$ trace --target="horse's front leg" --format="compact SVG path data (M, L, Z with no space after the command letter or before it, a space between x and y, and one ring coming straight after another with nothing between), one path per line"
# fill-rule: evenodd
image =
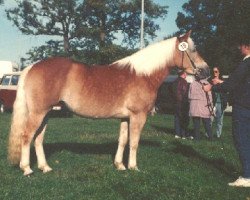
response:
M129 125L130 141L130 151L129 155L128 168L134 170L138 170L137 163L137 158L136 160L138 146L142 129L146 121L147 115L146 113L142 113L138 114L131 116Z
M118 148L116 154L114 164L118 171L119 170L126 170L126 168L123 163L123 158L124 150L126 146L128 139L128 119L122 119L120 127L120 131Z

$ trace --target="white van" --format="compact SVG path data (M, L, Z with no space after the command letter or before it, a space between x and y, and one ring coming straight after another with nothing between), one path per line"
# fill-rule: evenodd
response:
M19 69L17 64L9 61L0 61L0 81L5 73L6 74L18 71L18 69Z

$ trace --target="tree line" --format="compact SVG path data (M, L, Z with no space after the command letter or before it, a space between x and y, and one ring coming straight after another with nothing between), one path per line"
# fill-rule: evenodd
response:
M141 7L141 0L52 0L16 0L17 7L6 10L7 18L23 33L29 35L43 35L54 36L45 44L38 47L34 47L27 53L27 58L22 58L22 62L34 62L52 56L67 56L77 60L91 64L96 63L102 64L111 62L126 56L138 50L136 44L138 44L140 39ZM179 31L172 35L177 35L192 30L192 37L197 45L198 49L210 66L219 66L225 74L228 74L240 59L237 49L236 42L239 38L246 36L250 33L250 0L190 0L182 5L183 11L178 13L176 23ZM145 18L144 27L145 39L144 43L149 44L156 36L156 31L161 29L156 19L163 19L167 17L168 10L168 6L162 6L156 3L152 0L145 0ZM118 40L123 41L119 45L116 41Z
M17 7L6 10L8 19L14 23L22 33L29 35L42 35L55 36L59 39L52 39L45 44L39 47L35 47L28 52L28 60L32 62L38 60L43 59L49 56L59 55L72 57L78 60L89 63L98 63L102 64L112 62L114 59L121 58L135 51L135 46L139 41L140 37L141 11L141 0L75 0L35 0L31 1L25 0L17 0ZM155 3L151 0L145 1L145 42L156 37L155 31L161 29L154 19L165 18L167 13L167 6L161 6ZM118 46L114 41L119 37L123 44Z
M192 30L192 36L196 44L199 51L210 66L219 66L224 74L229 74L241 59L237 46L237 42L242 38L249 38L250 32L250 0L190 0L182 6L184 12L179 12L176 21L176 23L179 28L181 33L187 30Z

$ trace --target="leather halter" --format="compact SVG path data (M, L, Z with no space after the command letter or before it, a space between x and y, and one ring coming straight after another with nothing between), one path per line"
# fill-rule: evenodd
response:
M193 61L187 51L187 50L182 51L180 50L182 53L182 67L183 67L184 53L186 54L193 68L194 74L196 76L198 76L198 71L200 71L200 69L198 69L198 68Z

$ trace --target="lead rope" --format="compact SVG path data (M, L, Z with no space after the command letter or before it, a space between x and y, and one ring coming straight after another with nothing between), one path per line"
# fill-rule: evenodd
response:
M204 90L206 97L208 110L209 110L211 116L215 117L214 108L214 107L209 97L209 96L208 92L205 92ZM203 87L204 84L199 80L198 81Z

